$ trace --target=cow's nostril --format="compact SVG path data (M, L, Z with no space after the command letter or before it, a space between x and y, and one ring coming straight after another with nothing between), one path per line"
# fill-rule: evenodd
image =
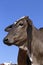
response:
M3 42L6 43L8 42L8 39L4 39Z
M6 43L8 40L9 39L5 39Z

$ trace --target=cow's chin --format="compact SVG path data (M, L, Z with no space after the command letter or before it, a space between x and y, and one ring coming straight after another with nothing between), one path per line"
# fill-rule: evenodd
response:
M16 41L12 44L19 47L20 45L19 41Z
M16 42L11 42L13 43L9 42L6 43L4 42L5 45L12 46L12 45L19 46L20 45L18 41L14 41Z
M6 45L11 46L13 44L9 43L3 43Z
M14 41L13 45L20 47L23 46L24 42L23 44L23 41L16 40L18 41Z

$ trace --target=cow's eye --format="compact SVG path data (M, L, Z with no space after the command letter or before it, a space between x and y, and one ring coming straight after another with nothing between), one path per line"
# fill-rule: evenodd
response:
M23 23L18 24L21 26L23 26Z

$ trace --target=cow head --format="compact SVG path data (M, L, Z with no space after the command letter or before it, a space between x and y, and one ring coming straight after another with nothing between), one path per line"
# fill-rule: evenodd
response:
M4 43L8 45L12 45L21 46L26 43L27 43L27 39L28 40L30 41L32 29L32 21L28 18L30 17L27 16L23 17L20 19L16 21L17 22L13 24L8 26L8 27L5 28L5 31L9 33L7 35L4 39Z

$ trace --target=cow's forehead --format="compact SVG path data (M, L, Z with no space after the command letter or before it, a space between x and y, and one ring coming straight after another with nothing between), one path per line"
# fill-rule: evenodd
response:
M16 20L18 21L23 19L27 19L28 17L29 16L24 16Z
M29 16L24 16L16 20L17 21L13 23L15 24L20 21L24 19L27 19L28 17Z

